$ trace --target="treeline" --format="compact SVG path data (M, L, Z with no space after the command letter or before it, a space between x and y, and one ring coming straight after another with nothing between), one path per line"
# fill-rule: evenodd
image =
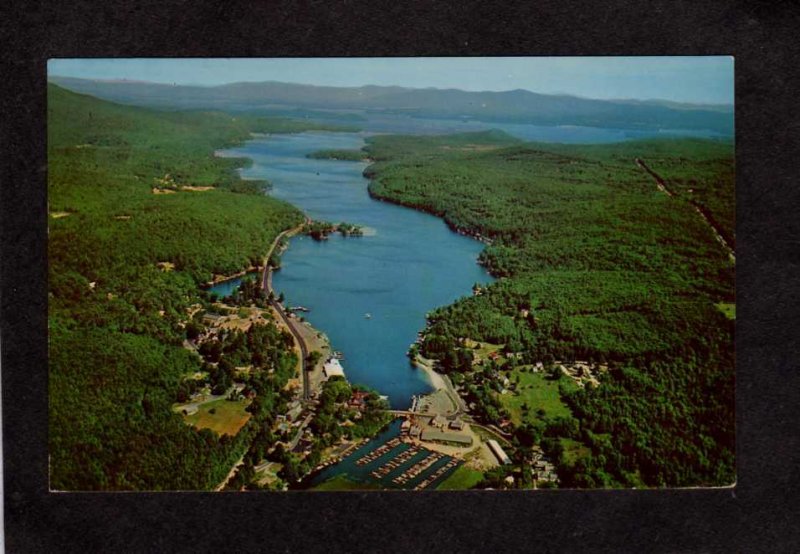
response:
M732 227L733 185L733 145L727 142L686 139L644 140L608 145L523 144L497 132L434 137L371 137L365 150L375 163L367 168L371 195L442 216L453 229L484 238L489 244L479 259L500 280L453 304L431 312L421 346L422 353L437 360L442 371L468 372L471 362L463 337L499 344L520 363L585 361L611 366L598 387L563 395L574 416L549 421L540 441L557 465L562 485L582 487L728 485L734 480L733 326L715 306L715 302L734 302L734 267L693 205L701 201ZM652 177L636 165L635 158L653 161L667 179L681 179L693 187L694 200L659 192ZM469 394L483 412L501 416L491 387L475 388Z
M242 142L253 132L297 131L314 125L220 113L161 112L113 104L48 86L49 302L50 356L50 485L59 490L127 490L204 489L217 485L246 448L253 432L248 425L233 439L187 426L170 408L187 376L202 370L201 360L179 346L188 335L186 307L202 300L198 286L215 274L227 274L261 263L265 249L279 232L302 222L302 214L288 204L260 195L234 193L256 191L239 179L234 169L245 161L214 157L214 150ZM220 359L235 364L241 357L238 347ZM215 187L211 190L178 190L184 187ZM230 337L231 345L245 339ZM162 187L165 181L177 187Z

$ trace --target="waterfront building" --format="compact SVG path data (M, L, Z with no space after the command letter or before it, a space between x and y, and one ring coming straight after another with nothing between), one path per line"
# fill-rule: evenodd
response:
M426 441L448 443L460 446L471 446L473 442L472 436L467 434L436 430L426 429L421 433L421 440Z
M463 430L465 424L464 423L461 419L457 417L457 418L450 422L449 425L450 428L456 430Z
M323 368L323 374L326 380L332 377L345 377L344 371L338 359L331 357L324 363Z

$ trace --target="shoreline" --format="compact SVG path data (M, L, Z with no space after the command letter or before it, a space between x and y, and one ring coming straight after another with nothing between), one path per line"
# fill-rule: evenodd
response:
M434 391L442 390L447 388L446 384L445 384L443 375L435 371L432 366L427 363L431 360L428 360L419 355L415 359L411 361L412 365L416 368L422 370L426 377L429 383L434 389Z

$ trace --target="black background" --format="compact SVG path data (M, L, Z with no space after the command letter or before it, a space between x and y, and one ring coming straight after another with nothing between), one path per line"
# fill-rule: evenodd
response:
M498 2L301 1L289 3L182 1L27 2L8 0L0 5L3 69L0 80L2 148L0 183L2 214L2 392L6 544L9 552L306 552L310 551L379 552L791 552L800 550L797 490L800 485L800 447L798 439L798 386L797 267L800 262L798 155L798 9L795 3L626 1L583 3L550 0L524 3ZM49 493L47 479L46 217L46 60L52 57L196 57L513 55L735 55L736 80L737 206L737 485L730 490L614 491L311 493Z

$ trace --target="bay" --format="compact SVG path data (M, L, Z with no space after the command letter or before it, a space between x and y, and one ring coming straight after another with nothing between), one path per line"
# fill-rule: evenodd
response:
M274 290L284 293L288 304L308 307L311 311L304 315L315 328L327 334L334 349L344 353L343 366L349 381L369 386L388 396L393 408L407 408L413 395L429 392L431 387L426 375L408 362L406 351L424 325L426 312L470 294L473 283L489 283L492 279L476 261L483 244L452 232L441 219L421 212L372 199L367 192L368 181L362 176L366 163L309 159L305 155L321 149L358 149L364 145L364 135L357 133L308 132L299 134L256 137L241 147L224 151L221 155L251 158L253 165L241 171L243 178L268 179L273 184L269 194L297 206L313 219L335 222L345 221L366 227L366 236L345 238L334 234L328 241L316 241L304 235L291 239L289 249L282 255L282 268L273 277Z

